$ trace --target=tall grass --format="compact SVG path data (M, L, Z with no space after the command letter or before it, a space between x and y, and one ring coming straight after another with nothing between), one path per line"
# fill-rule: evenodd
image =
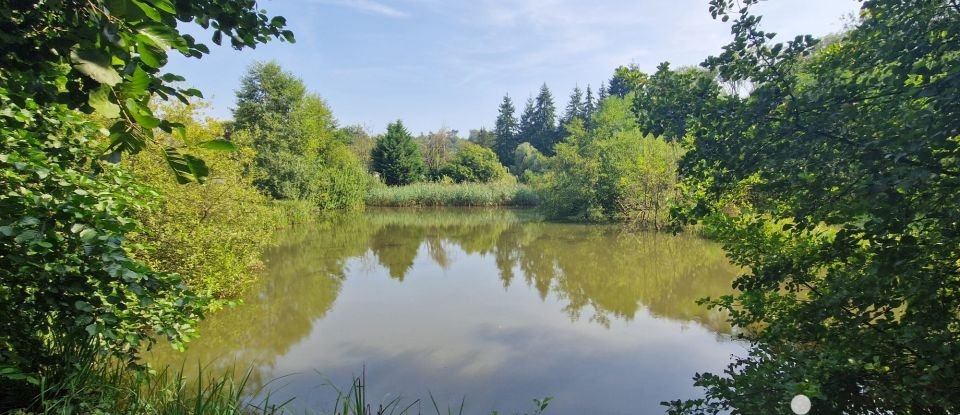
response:
M39 379L39 395L31 406L9 413L22 415L33 414L67 415L78 414L213 415L275 415L290 414L371 415L465 415L466 399L461 400L458 405L442 408L430 393L428 402L421 399L406 402L399 396L385 402L373 403L368 399L365 370L359 377L354 377L350 388L343 390L330 383L337 393L332 411L303 409L295 410L290 407L293 398L280 402L272 402L269 388L272 381L255 391L248 388L251 370L234 379L232 371L219 375L211 375L207 368L199 366L196 377L187 377L184 368L177 369L165 368L158 372L134 370L119 362L101 363L89 365L76 364L66 375L55 380L44 378ZM542 415L552 397L533 399L534 409L528 415Z
M140 414L173 415L200 414L227 415L282 414L289 401L277 403L271 401L269 391L255 391L252 395L247 389L250 371L235 379L230 375L209 376L201 367L196 378L192 379L187 377L183 368L176 370L165 368L158 372L132 370L122 363L99 363L92 365L77 365L64 378L55 380L41 379L39 387L40 394L30 409L24 409L20 413L54 414L59 415L96 413L113 414ZM265 392L265 397L257 401L249 401L246 396L259 396L259 392Z
M383 186L370 189L367 193L365 201L368 206L391 207L453 206L536 206L539 202L539 198L534 190L525 184L508 183L463 183L459 184L419 183L404 186L390 187Z
M448 406L444 409L439 405L433 395L429 393L429 404L420 399L416 399L409 403L405 403L401 397L396 397L386 402L379 403L375 405L370 403L366 391L366 378L364 370L359 377L354 377L352 387L346 391L341 390L334 385L330 384L337 392L334 410L332 415L423 415L422 406L426 406L429 415L464 415L466 408L466 398L462 399L457 406ZM542 415L553 397L546 397L542 399L533 399L534 410L523 415ZM490 415L497 415L498 411L492 411Z
M277 227L282 229L311 222L315 220L320 213L320 211L313 202L296 200L275 200L270 202L271 210L274 216L273 221Z

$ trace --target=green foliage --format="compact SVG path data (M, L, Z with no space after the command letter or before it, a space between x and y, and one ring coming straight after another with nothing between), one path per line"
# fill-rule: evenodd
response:
M421 153L423 157L426 170L430 179L435 180L439 178L442 174L442 170L452 157L453 154L459 149L460 141L456 130L449 130L444 127L435 132L432 132L425 136L422 135L416 139L417 144L420 145Z
M541 152L547 155L552 155L554 151L553 146L560 138L556 123L557 121L555 105L547 84L543 84L535 100L529 100L521 117L517 143L529 142Z
M622 220L640 227L660 228L665 223L669 205L675 200L676 168L681 152L678 145L642 134L629 108L630 95L625 99L611 97L604 101L593 121L595 128L588 132L578 118L567 126L569 137L556 147L557 154L547 163L547 171L537 183L538 189L543 196L542 208L548 217L567 220L588 221Z
M286 414L285 403L272 403L269 391L249 387L252 371L235 375L212 374L208 367L198 367L197 376L188 376L184 367L175 370L167 367L154 371L132 371L122 362L100 357L88 348L67 351L74 370L51 377L43 377L39 382L41 391L30 413L57 414L141 414L160 415L207 414L239 415L244 414ZM248 399L251 395L259 397L253 400Z
M816 40L804 35L785 43L771 43L772 35L758 28L760 18L751 13L751 0L742 11L732 0L712 0L711 12L725 21L733 17L733 41L722 54L705 62L727 81L752 83L754 90L747 96L723 96L711 101L689 131L694 142L682 165L684 186L692 202L677 210L679 219L704 220L729 251L732 261L751 270L734 282L741 294L708 300L708 304L729 311L732 323L745 328L741 336L752 344L749 355L736 358L722 374L698 374L695 382L706 389L705 399L670 403L673 413L789 413L786 404L797 392L810 396L817 413L957 413L960 409L957 393L960 388L960 274L958 270L960 179L960 82L960 9L954 1L878 0L864 2L859 23L837 41L818 50Z
M453 184L431 183L417 183L405 186L389 187L383 186L370 189L367 194L365 201L368 206L401 207L434 206L533 206L539 203L539 196L532 188L507 181L491 183L469 183Z
M588 84L586 91L585 99L583 105L583 109L582 118L585 122L589 130L590 127L590 122L592 119L598 108L599 104L597 100L595 100L593 92L590 85Z
M377 143L372 152L373 170L380 174L380 178L388 185L393 186L410 184L421 180L425 172L425 167L423 158L417 145L400 120L388 125L386 134L378 138Z
M522 182L529 183L536 177L545 171L547 162L547 158L540 153L537 149L528 143L524 143L516 147L513 158L515 162L512 168L513 174L517 176Z
M441 171L442 175L448 177L457 183L470 182L484 183L501 180L509 175L492 150L472 143L468 143L463 145L453 158Z
M255 148L255 156L252 163L256 186L276 199L308 200L322 209L355 209L361 207L367 181L365 169L347 147L336 128L336 121L326 103L318 96L307 93L302 81L284 70L275 63L260 63L252 65L242 81L242 87L238 92L231 140Z
M0 366L39 378L64 364L60 350L92 341L97 350L131 358L154 334L168 337L177 345L194 335L193 324L204 303L184 287L178 275L156 272L131 257L127 235L140 226L135 216L150 191L117 166L105 163L97 157L98 140L107 140L106 134L80 114L61 104L39 104L16 87L22 80L5 73L0 78L0 175L0 283L0 312L4 317L0 326ZM44 79L41 74L34 74L36 82Z
M372 161L371 154L376 142L375 138L371 137L363 127L359 125L350 125L352 126L341 127L337 132L337 140L345 143L360 163L367 171L371 171L372 167Z
M720 93L720 87L712 74L702 69L690 68L674 71L669 69L669 63L662 63L656 72L637 88L633 108L643 131L658 136L665 136L668 140L681 141L686 135L690 118L697 119L706 103L716 99Z
M183 126L157 116L148 105L154 97L186 99L201 92L172 86L184 78L161 72L171 50L197 59L210 50L191 36L179 33L193 22L212 30L214 44L229 36L235 48L251 47L275 37L294 40L282 17L271 18L247 0L154 1L80 0L28 2L4 1L0 5L3 39L0 55L0 225L0 312L4 317L0 327L0 401L33 399L31 392L17 393L24 380L40 379L50 372L69 369L62 351L91 342L96 353L113 354L129 360L154 336L170 338L176 346L195 334L193 327L205 302L187 290L177 275L155 271L130 256L139 249L126 238L140 227L136 217L151 192L119 167L107 163L138 152L151 145L163 147L162 154L178 182L203 181L209 170L203 160L154 138L154 129L183 135ZM109 129L100 129L78 111L88 112L110 124ZM224 141L209 141L201 147L228 148ZM11 379L20 386L9 387Z
M605 99L604 93L614 97L624 98L629 94L636 91L647 82L648 76L644 73L635 65L621 66L616 68L613 76L610 81L609 86L605 91L601 87L601 101Z
M4 50L0 57L0 65L6 73L39 74L58 74L51 78L35 77L23 79L23 87L39 105L57 102L73 109L82 109L111 120L108 152L136 153L152 142L163 145L152 136L154 127L169 133L182 127L176 123L158 118L148 106L152 96L175 97L183 101L201 94L195 89L171 86L184 78L161 71L172 51L197 59L210 52L209 48L189 35L181 34L178 22L194 22L204 28L213 28L212 42L220 44L223 36L228 36L234 49L242 49L277 38L293 41L293 33L284 29L285 21L282 17L271 18L246 0L205 0L188 2L113 0L20 2L4 1L0 9L0 18L4 23ZM180 181L201 181L206 172L200 159L189 159L171 147L166 153Z
M518 122L515 117L515 109L509 96L505 95L499 109L494 132L496 136L495 149L498 159L508 166L513 164L512 154L519 143L519 127Z
M497 135L492 131L490 131L482 127L478 130L470 130L468 140L473 143L482 146L486 148L496 150Z
M134 175L159 194L150 207L137 213L144 229L132 239L150 248L136 256L152 268L176 272L181 275L188 286L196 292L219 299L236 298L255 277L254 272L264 248L269 244L276 226L266 198L257 191L249 177L244 174L244 166L253 160L254 154L251 148L243 146L232 152L205 150L200 154L211 168L211 177L204 183L178 184L168 172L160 149L149 148L126 161ZM196 138L223 136L223 124L211 118L200 119L199 111L206 106L201 103L188 105L174 104L163 106L159 112L185 126L186 139L158 136L171 143L179 141L184 145L192 145Z
M560 133L564 136L566 132L565 127L575 119L579 119L585 121L589 119L585 105L583 92L579 87L575 87L571 93L564 115L560 118Z

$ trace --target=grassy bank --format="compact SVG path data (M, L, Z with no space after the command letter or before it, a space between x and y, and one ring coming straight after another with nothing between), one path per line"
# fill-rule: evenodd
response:
M132 370L122 362L86 355L79 358L71 370L56 377L35 380L40 395L26 408L0 408L0 412L19 415L60 414L114 414L185 415L277 415L307 413L342 415L374 415L386 414L409 415L465 415L466 397L455 405L440 406L431 393L427 399L406 399L398 396L384 401L373 401L367 394L365 370L344 389L328 384L336 394L331 408L298 408L293 398L281 401L271 399L272 381L259 388L252 387L250 369L241 374L226 373L216 374L209 367L185 368L165 368L158 371ZM542 415L553 398L547 397L533 400L533 409L523 415Z
M539 203L539 199L535 191L530 187L522 184L508 183L467 183L457 184L417 183L411 185L392 187L378 187L368 190L365 201L367 206L386 207L454 206L534 206Z

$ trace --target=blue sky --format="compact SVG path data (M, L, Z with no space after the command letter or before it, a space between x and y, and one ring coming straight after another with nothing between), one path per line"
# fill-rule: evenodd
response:
M325 98L341 125L360 124L373 133L382 132L388 122L401 118L413 134L445 128L458 129L464 137L469 129L493 126L498 105L504 94L509 93L518 108L546 81L561 109L574 85L595 87L610 77L615 67L632 63L649 72L664 60L675 66L695 65L719 50L730 38L728 25L710 18L705 0L261 0L258 4L272 15L283 15L297 37L295 45L276 41L239 52L226 47L213 48L208 34L197 37L210 45L213 53L200 60L173 56L168 71L185 76L190 84L201 89L213 106L212 115L228 119L239 80L251 62L271 59L303 79L309 89ZM764 27L790 39L797 34L821 35L841 30L845 17L859 8L856 0L774 0L762 3L756 10L764 17Z

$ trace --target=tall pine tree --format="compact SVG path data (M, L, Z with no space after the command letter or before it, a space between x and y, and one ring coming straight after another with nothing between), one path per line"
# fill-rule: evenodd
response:
M494 148L499 160L504 164L508 166L512 165L513 161L513 154L515 149L520 143L518 135L519 126L515 114L515 109L509 95L505 95L501 104L500 104L498 116L496 121L494 133L496 137Z
M517 143L532 143L534 130L535 106L533 97L528 97L523 111L520 118L517 137Z
M575 118L580 118L581 120L584 118L585 110L583 99L583 92L577 85L571 93L562 122L564 125L570 122Z
M543 153L549 155L553 155L553 146L560 138L557 131L556 120L556 108L551 94L546 84L543 84L535 100L530 108L532 112L528 118L528 123L521 122L521 137L525 138L536 148Z
M601 84L598 93L597 107L599 108L601 105L604 99L606 99L608 95L608 91L605 82L601 82Z
M564 114L560 120L560 124L557 132L559 137L558 141L567 137L566 126L574 120L579 119L583 122L585 115L585 109L583 99L583 92L577 85L572 91L567 104Z
M597 109L597 104L593 95L590 85L588 84L586 91L586 96L584 106L584 123L589 127L590 122L593 116Z

